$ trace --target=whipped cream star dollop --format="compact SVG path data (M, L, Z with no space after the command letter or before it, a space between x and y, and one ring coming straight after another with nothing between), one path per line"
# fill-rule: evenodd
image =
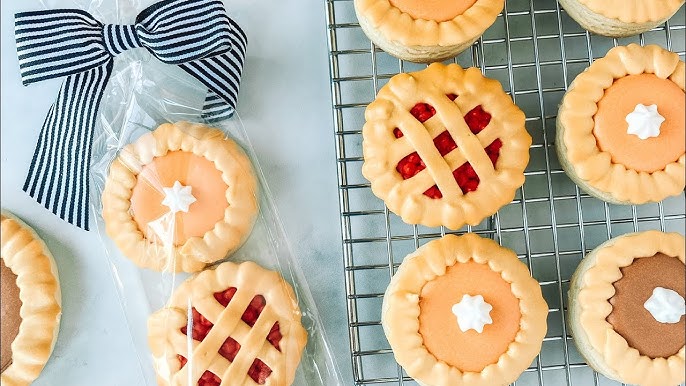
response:
M175 213L182 211L187 213L189 210L189 206L197 200L191 193L192 187L182 185L179 181L175 181L172 187L163 187L163 191L165 196L162 204L169 207L171 213Z
M647 106L639 103L632 112L627 115L625 119L628 125L627 133L635 135L644 140L651 137L656 137L660 135L660 126L666 119L658 113L657 106L655 104Z
M651 296L644 304L644 306L659 323L678 323L682 316L686 314L686 300L675 291L661 287L655 287Z
M462 332L468 331L469 329L473 329L479 333L482 333L485 325L493 323L490 313L492 306L485 301L482 295L471 296L467 294L465 294L460 302L452 306L452 312L457 318L458 325Z

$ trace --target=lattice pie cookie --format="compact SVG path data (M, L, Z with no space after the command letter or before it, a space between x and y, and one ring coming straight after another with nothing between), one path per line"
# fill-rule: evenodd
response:
M32 229L20 220L3 210L1 218L1 252L0 256L1 286L1 350L0 359L2 368L0 377L2 386L22 386L29 385L38 377L52 353L58 334L61 315L61 294L57 269L53 258L44 243Z
M462 236L449 235L428 243L406 257L391 281L384 296L382 314L383 328L399 364L422 385L441 386L483 386L506 385L514 381L532 362L540 350L546 331L547 304L543 299L540 286L530 275L526 267L511 250L499 246L496 242L469 233Z
M370 181L373 193L384 201L390 210L399 215L406 223L430 226L445 226L456 230L465 224L475 225L513 199L515 192L524 182L524 171L528 163L531 138L525 129L525 115L503 91L499 82L483 77L477 68L463 69L456 64L446 65L435 63L421 71L396 75L380 90L375 101L368 106L365 113L366 122L363 128L363 175Z
M240 247L250 233L257 214L257 181L248 158L238 145L218 129L187 122L166 123L123 148L118 158L113 162L103 193L103 216L107 232L124 254L139 266L156 270L167 270L192 272L201 270L208 264L223 258Z
M182 283L174 293L167 307L154 313L148 320L148 340L153 356L160 385L184 386L189 384L201 386L222 386L261 385L287 386L292 383L308 336L301 323L301 315L293 289L278 273L266 270L251 261L238 264L226 262L213 269L204 271Z

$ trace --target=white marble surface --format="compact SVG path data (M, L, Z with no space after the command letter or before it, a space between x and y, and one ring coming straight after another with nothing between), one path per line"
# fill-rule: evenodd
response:
M293 2L232 0L227 2L231 14L246 30L250 40L238 111L248 132L272 192L294 252L301 261L345 382L352 383L346 318L337 197L336 176L323 0L300 0ZM61 80L46 81L26 87L21 85L13 39L13 13L40 8L44 5L37 1L5 1L1 3L2 19L1 204L33 226L44 239L55 256L59 268L63 297L63 320L53 356L35 385L140 385L138 364L125 321L97 233L84 231L66 225L21 191L25 175L44 116L56 96ZM72 7L75 0L49 0L49 6Z

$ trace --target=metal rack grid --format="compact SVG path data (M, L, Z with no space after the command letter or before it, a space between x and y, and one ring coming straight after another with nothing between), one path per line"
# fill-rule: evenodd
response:
M595 59L604 56L611 47L631 43L658 44L685 57L686 13L683 8L663 26L633 38L613 39L590 34L573 21L555 0L507 0L504 10L495 23L473 46L454 60L463 67L476 66L487 76L498 80L527 116L526 127L534 139L525 183L511 203L476 227L467 226L455 233L476 232L514 250L541 284L544 296L549 305L548 330L541 353L517 381L515 385L618 385L589 368L578 353L566 326L566 293L572 273L585 254L609 238L629 232L650 229L683 232L686 224L686 200L683 193L659 203L636 206L619 206L606 204L583 193L564 173L557 159L554 146L556 113L561 98L571 81ZM452 232L448 229L406 225L371 193L370 184L362 176L361 129L364 123L364 109L374 98L377 91L396 73L420 70L425 66L396 59L374 46L361 31L355 15L352 0L326 0L329 53L343 248L352 365L355 384L417 385L394 360L380 323L382 297L391 277L406 255L427 242Z

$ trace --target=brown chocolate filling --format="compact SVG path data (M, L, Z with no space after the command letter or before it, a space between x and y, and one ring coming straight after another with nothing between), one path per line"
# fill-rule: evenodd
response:
M643 305L650 298L654 289L658 286L676 291L680 296L684 297L686 290L686 267L678 258L668 256L662 253L658 253L654 256L635 259L630 266L621 268L622 278L613 283L616 293L609 301L614 308L606 320L612 325L616 332L626 339L630 347L637 349L640 353L651 358L668 357L676 354L685 345L685 320L683 316L678 323L659 323Z
M0 319L1 323L0 330L0 361L1 371L4 371L12 362L12 353L11 344L18 334L21 319L20 314L21 301L19 297L19 289L16 283L17 277L4 263L4 259L0 259L0 270L1 274L0 279Z

